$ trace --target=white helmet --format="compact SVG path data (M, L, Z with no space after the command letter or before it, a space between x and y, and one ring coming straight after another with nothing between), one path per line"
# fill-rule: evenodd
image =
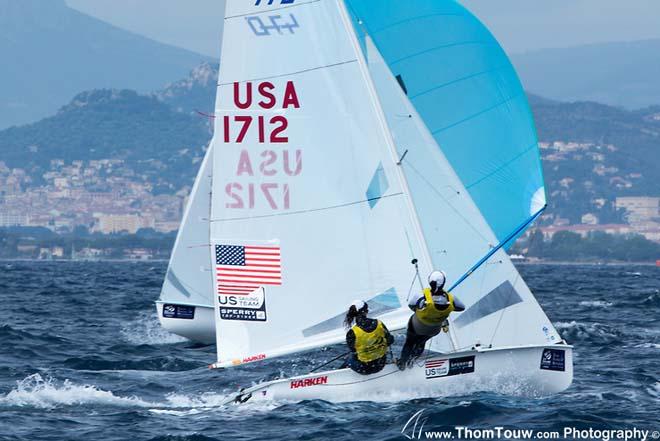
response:
M440 288L444 286L446 280L446 276L444 272L439 270L435 270L430 273L428 280L430 285L431 282L435 282L436 286Z

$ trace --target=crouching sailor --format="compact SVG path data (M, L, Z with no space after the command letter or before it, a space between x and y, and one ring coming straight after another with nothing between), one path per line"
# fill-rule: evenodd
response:
M346 335L346 342L351 352L347 365L355 372L365 375L376 373L382 370L386 364L386 360L389 346L393 343L394 339L386 327L380 320L368 318L368 304L358 299L350 307L346 315L344 323L349 330Z
M423 353L427 341L442 331L448 332L449 326L448 317L454 311L459 312L465 310L464 305L450 293L444 291L446 277L443 271L433 271L428 277L430 288L425 288L421 293L411 296L408 307L414 312L408 323L406 339L400 358L397 363L400 370L411 366L415 359Z

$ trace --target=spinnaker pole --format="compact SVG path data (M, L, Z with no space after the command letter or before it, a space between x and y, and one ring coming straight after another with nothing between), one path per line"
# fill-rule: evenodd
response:
M452 291L464 281L500 249L514 238L538 218L546 208L548 204L546 204L534 214L520 225L502 241L498 245L494 247L472 267L464 274L450 287L448 291Z

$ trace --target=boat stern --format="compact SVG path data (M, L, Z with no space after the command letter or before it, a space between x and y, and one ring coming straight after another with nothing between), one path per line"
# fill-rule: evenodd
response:
M157 313L161 326L167 331L193 341L205 344L211 344L215 342L215 325L213 313L214 309L209 306L194 305L157 301L156 303Z

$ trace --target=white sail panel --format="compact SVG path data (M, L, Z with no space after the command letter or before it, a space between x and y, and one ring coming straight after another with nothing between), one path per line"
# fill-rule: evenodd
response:
M448 274L448 287L498 244L498 240L435 141L385 62L371 39L366 36L366 49L369 69L400 156L405 155L402 165L420 221L426 242L430 249L433 265ZM560 337L504 251L499 251L494 255L458 287L454 292L467 306L466 312L452 315L453 324L451 328L455 346L444 334L433 340L432 349L442 351L470 347L476 344L499 346L534 344L560 341Z
M189 197L187 206L175 242L160 296L160 301L164 302L197 306L213 306L213 282L211 268L209 262L210 257L209 248L209 222L211 206L211 189L213 162L213 149L212 144L207 150Z
M229 258L225 253L229 248L218 248L219 256L212 265L247 265L254 247L278 247L281 263L281 284L262 283L264 288L246 295L254 302L244 302L245 297L221 293L215 294L219 367L339 342L345 334L340 320L353 299L365 299L391 329L404 327L410 314L405 302L415 272L409 261L416 256L425 270L430 268L414 224L386 129L379 117L379 107L369 89L368 78L347 18L336 0L291 3L285 8L250 2L229 2L224 30L216 127L211 235L213 247L233 247ZM245 310L259 308L259 314Z

